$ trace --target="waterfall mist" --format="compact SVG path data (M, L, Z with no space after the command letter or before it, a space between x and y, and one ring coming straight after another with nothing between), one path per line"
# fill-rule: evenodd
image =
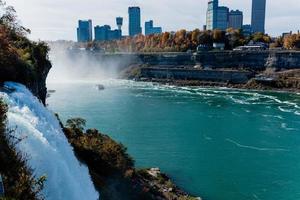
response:
M50 45L51 49L50 54L50 59L53 66L49 73L47 81L48 83L75 82L96 82L108 79L114 79L118 77L119 73L130 61L130 57L124 58L113 56L114 57L104 56L103 54L95 52L77 49L78 50L71 50L60 45Z

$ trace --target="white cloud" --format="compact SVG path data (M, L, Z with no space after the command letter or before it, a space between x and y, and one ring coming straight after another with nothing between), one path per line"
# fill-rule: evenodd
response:
M142 11L142 21L153 19L155 24L163 27L163 30L177 30L183 28L190 30L196 28L201 28L205 22L205 17L207 6L207 0L114 0L24 0L6 0L8 4L13 5L16 9L20 19L24 25L32 30L31 39L38 39L49 40L66 39L75 40L76 36L77 19L92 19L94 25L99 24L99 25L108 24L115 28L115 17L120 16L124 16L124 25L123 29L125 34L127 33L127 7L133 5L137 5L141 7ZM267 13L266 30L273 35L278 35L282 32L291 30L295 31L300 28L300 7L299 0L267 0ZM244 11L245 23L250 23L251 11L251 0L219 0L220 4L228 6L231 9L239 9Z

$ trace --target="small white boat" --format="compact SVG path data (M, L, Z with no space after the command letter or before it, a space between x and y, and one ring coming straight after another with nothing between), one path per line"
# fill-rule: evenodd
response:
M104 90L105 89L104 85L100 84L97 84L96 87L98 90Z

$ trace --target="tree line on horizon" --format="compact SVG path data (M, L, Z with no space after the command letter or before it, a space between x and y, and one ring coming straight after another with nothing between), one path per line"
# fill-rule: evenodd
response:
M87 43L78 43L78 47L84 47L98 49L103 49L107 52L185 52L189 50L195 51L199 45L207 47L212 47L214 43L225 43L225 50L231 50L239 46L247 45L250 41L257 42L261 42L266 44L273 48L300 49L300 34L293 34L285 37L273 38L267 34L260 33L256 33L246 36L241 29L234 29L230 28L225 31L217 30L210 31L210 30L203 31L196 29L192 31L188 31L184 29L178 31L174 33L169 32L165 32L161 34L146 35L140 35L133 37L126 37L120 40L104 41L95 41Z

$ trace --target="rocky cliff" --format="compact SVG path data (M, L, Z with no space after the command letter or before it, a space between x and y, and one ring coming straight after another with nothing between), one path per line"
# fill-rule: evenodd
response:
M206 52L200 53L194 56L195 62L204 66L210 66L216 68L241 68L253 70L264 70L268 67L275 68L279 70L282 69L291 69L300 68L300 52L294 51L225 51L223 52Z
M131 65L137 65L135 64L150 66L166 66L169 68L181 66L192 66L199 65L203 67L220 68L228 68L256 70L260 71L270 67L278 69L295 69L300 68L300 51L286 51L278 50L270 51L220 51L200 52L195 54L189 53L137 53L127 54L123 53L107 54L92 52L73 51L71 54L76 57L84 53L92 58L96 58L99 62L106 63L117 63L119 71Z
M27 86L35 96L36 96L45 104L46 97L47 91L46 84L46 80L48 73L51 68L51 63L48 58L48 54L49 48L45 43L38 43L32 42L23 37L19 37L19 41L11 40L5 47L4 45L0 46L0 85L7 81L11 81L21 83ZM0 38L0 42L2 42L2 38Z
M122 78L138 79L139 80L164 82L188 85L215 85L220 83L224 86L230 87L263 88L268 88L299 90L299 79L298 72L294 77L289 74L280 79L281 75L275 72L284 72L288 70L294 72L300 69L300 51L217 51L215 52L203 52L194 54L184 53L161 53L135 54L136 59L131 59L135 62L126 69L122 71ZM270 86L270 81L266 82L265 80L273 80ZM263 80L263 83L258 83L258 80ZM247 82L253 79L253 81Z

